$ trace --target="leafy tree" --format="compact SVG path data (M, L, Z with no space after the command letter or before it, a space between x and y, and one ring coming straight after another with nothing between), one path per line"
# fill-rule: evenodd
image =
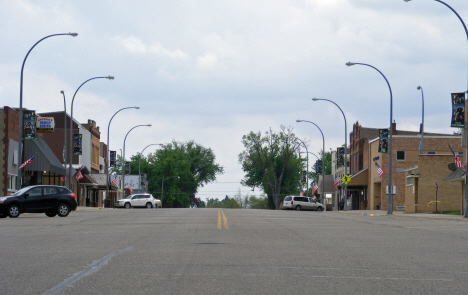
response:
M148 189L153 195L161 194L162 201L164 207L180 207L184 208L193 207L200 207L202 201L194 196L199 188L216 179L216 175L224 173L224 168L215 162L215 156L212 150L204 147L192 141L185 142L185 143L174 141L171 143L164 145L154 153L150 153L146 158L140 154L131 157L131 174L138 175L138 166L141 155L141 174L146 173L148 181Z
M220 201L219 199L215 198L209 198L207 202L207 208L227 208L236 209L241 208L240 204L238 203L237 203L236 199L232 198L227 197Z
M248 208L251 209L267 209L269 208L268 199L267 197L262 197L250 196L248 199Z
M296 193L301 189L300 179L300 173L303 169L305 161L298 156L298 150L301 144L296 138L291 128L286 128L281 125L281 131L275 134L271 129L262 136L261 132L252 132L243 136L242 141L245 149L239 156L239 161L242 165L243 170L246 174L241 184L251 187L261 187L268 197L269 207L275 209L279 209L279 203L284 197L285 192Z

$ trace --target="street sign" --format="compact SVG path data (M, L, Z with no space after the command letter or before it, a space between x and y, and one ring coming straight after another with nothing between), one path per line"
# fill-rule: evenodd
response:
M351 179L348 175L344 175L341 179L341 180L346 186L351 180Z

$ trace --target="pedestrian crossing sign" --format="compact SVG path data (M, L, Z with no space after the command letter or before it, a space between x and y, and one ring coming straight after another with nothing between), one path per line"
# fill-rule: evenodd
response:
M351 180L351 179L348 175L344 175L341 179L341 180L345 185L349 183Z

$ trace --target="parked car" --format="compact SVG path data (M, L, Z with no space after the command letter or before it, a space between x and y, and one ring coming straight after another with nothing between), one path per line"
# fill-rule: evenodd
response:
M4 218L8 216L11 218L15 218L24 213L45 213L48 217L53 217L57 215L61 217L65 217L69 215L70 211L76 210L77 204L75 195L67 188L63 186L45 185L37 185L23 188L11 195L0 197L0 218Z
M161 201L156 199L150 194L132 194L123 199L117 200L115 204L116 207L123 207L128 209L132 207L144 207L148 208L161 207Z
M283 202L282 209L293 209L297 211L304 210L324 211L324 205L314 200L310 197L298 196L286 196Z

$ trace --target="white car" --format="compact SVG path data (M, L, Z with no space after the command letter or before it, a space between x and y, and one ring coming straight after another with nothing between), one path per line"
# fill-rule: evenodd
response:
M283 202L282 209L293 209L297 211L304 210L324 211L324 205L318 202L317 202L310 197L296 196L286 196Z
M135 195L130 195L123 199L117 200L115 204L115 207L123 207L128 209L132 207L138 207L155 208L161 207L161 201L156 199L150 194L133 194Z

